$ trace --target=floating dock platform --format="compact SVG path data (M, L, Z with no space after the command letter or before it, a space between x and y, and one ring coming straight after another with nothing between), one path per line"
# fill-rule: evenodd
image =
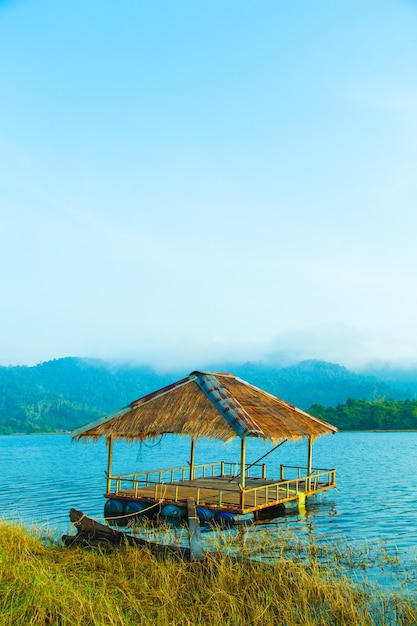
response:
M202 522L226 519L225 512L235 517L252 514L255 520L261 515L272 516L291 503L303 506L306 498L336 487L335 469L312 468L308 474L308 467L288 466L280 465L280 479L266 478L266 464L249 466L246 471L245 488L241 484L240 466L236 463L219 462L194 466L190 477L190 467L176 468L116 476L108 476L105 511L106 517L119 519L133 517L137 518L150 512L159 514L168 518L185 516L188 498L193 498L197 507L197 514Z
M336 470L313 468L312 453L314 440L319 436L336 433L338 428L252 385L229 373L203 372L194 371L189 376L137 400L118 411L74 431L73 438L77 440L96 440L104 436L108 447L107 481L105 515L109 519L126 519L157 513L164 517L185 517L187 499L193 498L201 521L219 520L252 514L255 520L264 514L271 515L291 503L304 504L306 498L336 487ZM189 466L121 475L114 475L112 470L113 446L115 441L139 442L167 435L188 436L191 444ZM237 437L241 441L239 462L221 462L195 465L195 442L200 438L210 438L227 442ZM306 467L280 466L280 477L269 477L263 459L286 442L305 438L308 443ZM275 447L251 464L247 463L246 447L248 441L255 438L271 442Z

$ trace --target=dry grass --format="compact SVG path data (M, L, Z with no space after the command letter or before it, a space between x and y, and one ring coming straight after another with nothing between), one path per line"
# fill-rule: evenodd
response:
M408 625L417 624L415 600L375 590L373 594L351 583L337 566L338 557L327 556L329 563L323 568L323 549L310 544L309 553L297 555L298 545L287 538L276 552L276 563L272 566L262 562L231 559L223 552L212 553L202 562L188 563L175 558L159 561L144 549L126 548L106 553L101 551L62 547L41 538L35 530L29 531L15 525L0 522L0 625L79 625L121 626L130 625L180 626L214 625L305 626L320 625L327 626ZM260 532L249 539L243 547L246 554L256 554L269 539ZM242 539L237 536L233 541L238 542Z

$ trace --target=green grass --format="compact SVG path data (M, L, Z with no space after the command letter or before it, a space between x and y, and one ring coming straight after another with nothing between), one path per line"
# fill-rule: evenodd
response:
M69 625L86 626L153 625L157 626L216 625L250 626L371 625L417 625L417 604L415 598L354 584L345 573L346 564L340 564L341 552L309 542L308 548L284 533L281 544L276 534L260 530L249 537L235 536L233 550L239 541L244 554L253 556L266 548L275 552L274 565L247 559L229 559L227 545L209 555L201 562L188 563L176 558L158 560L145 550L127 547L109 552L63 547L41 537L38 531L3 522L0 526L0 625ZM351 566L355 558L350 554Z

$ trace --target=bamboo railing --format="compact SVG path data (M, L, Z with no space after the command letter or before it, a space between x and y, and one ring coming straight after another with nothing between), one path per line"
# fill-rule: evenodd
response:
M306 467L280 465L280 479L266 481L266 465L262 464L246 466L246 479L253 478L259 480L259 484L246 486L243 490L239 484L240 464L221 461L193 466L193 478L191 479L189 466L120 475L108 477L110 488L108 495L137 498L143 497L143 490L146 486L146 497L159 501L166 499L177 502L185 502L191 493L197 505L203 501L208 506L215 508L227 507L240 509L240 512L248 512L299 498L300 494L311 495L336 486L335 469L314 468L309 475ZM201 480L207 478L220 479L218 486L208 484ZM235 493L239 494L238 503Z

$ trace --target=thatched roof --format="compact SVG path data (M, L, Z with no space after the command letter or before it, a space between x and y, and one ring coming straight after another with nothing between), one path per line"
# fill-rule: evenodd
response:
M281 439L295 439L338 432L337 428L254 386L229 373L203 373L195 371L185 378L139 399L117 412L78 429L72 433L74 439L97 439L101 437L123 439L128 441L141 440L171 433L193 437L207 437L227 441L237 436L242 438L247 436L258 437L275 442Z

